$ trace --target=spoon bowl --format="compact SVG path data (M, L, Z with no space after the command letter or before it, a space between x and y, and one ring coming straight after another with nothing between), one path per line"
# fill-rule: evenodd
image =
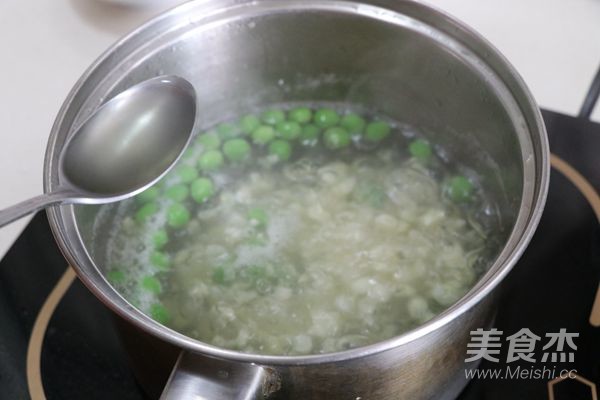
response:
M196 95L193 86L185 79L175 76L162 76L141 82L119 94L100 107L77 128L65 145L59 157L61 184L55 192L41 195L0 211L0 227L28 214L51 205L80 203L87 204L101 204L123 200L143 191L161 179L176 163L191 139L196 115Z

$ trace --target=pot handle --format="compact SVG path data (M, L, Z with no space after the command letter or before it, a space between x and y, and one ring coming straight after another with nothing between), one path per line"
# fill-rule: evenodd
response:
M280 387L278 378L272 369L249 363L230 362L202 356L198 356L182 350L160 399L161 400L190 400L194 399L213 400L240 400L267 399Z

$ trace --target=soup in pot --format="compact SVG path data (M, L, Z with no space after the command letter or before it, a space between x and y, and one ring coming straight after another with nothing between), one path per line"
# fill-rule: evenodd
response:
M443 157L444 152L418 134L417 130L382 116L347 106L299 104L274 106L220 124L198 135L194 145L188 149L178 166L156 186L117 207L119 225L113 230L107 245L108 279L125 298L157 321L188 336L216 346L244 352L277 355L298 355L336 352L388 339L426 322L464 296L488 266L490 241L497 223L494 211L475 174ZM107 207L99 212L115 212Z

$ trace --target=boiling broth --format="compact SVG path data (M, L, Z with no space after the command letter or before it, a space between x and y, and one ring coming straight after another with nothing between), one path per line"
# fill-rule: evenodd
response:
M482 188L473 174L466 178L460 166L451 166L436 156L435 147L403 125L376 114L360 112L347 107L318 107L311 105L272 107L214 127L201 134L174 171L154 188L118 206L119 224L107 244L108 279L128 300L157 321L198 340L221 347L252 353L282 355L314 354L340 351L388 339L428 321L463 296L487 267L486 242L493 240L494 216Z

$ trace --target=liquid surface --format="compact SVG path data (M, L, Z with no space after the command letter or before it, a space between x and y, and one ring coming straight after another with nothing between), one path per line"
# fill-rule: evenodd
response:
M191 337L220 347L252 353L280 355L314 354L340 351L388 339L427 321L462 297L470 288L487 265L485 245L490 224L481 214L484 192L472 181L442 163L427 140L405 136L401 125L381 117L337 109L273 108L221 124L201 135L174 172L154 188L118 206L120 224L109 241L106 255L110 265L107 278L128 300L156 320Z

